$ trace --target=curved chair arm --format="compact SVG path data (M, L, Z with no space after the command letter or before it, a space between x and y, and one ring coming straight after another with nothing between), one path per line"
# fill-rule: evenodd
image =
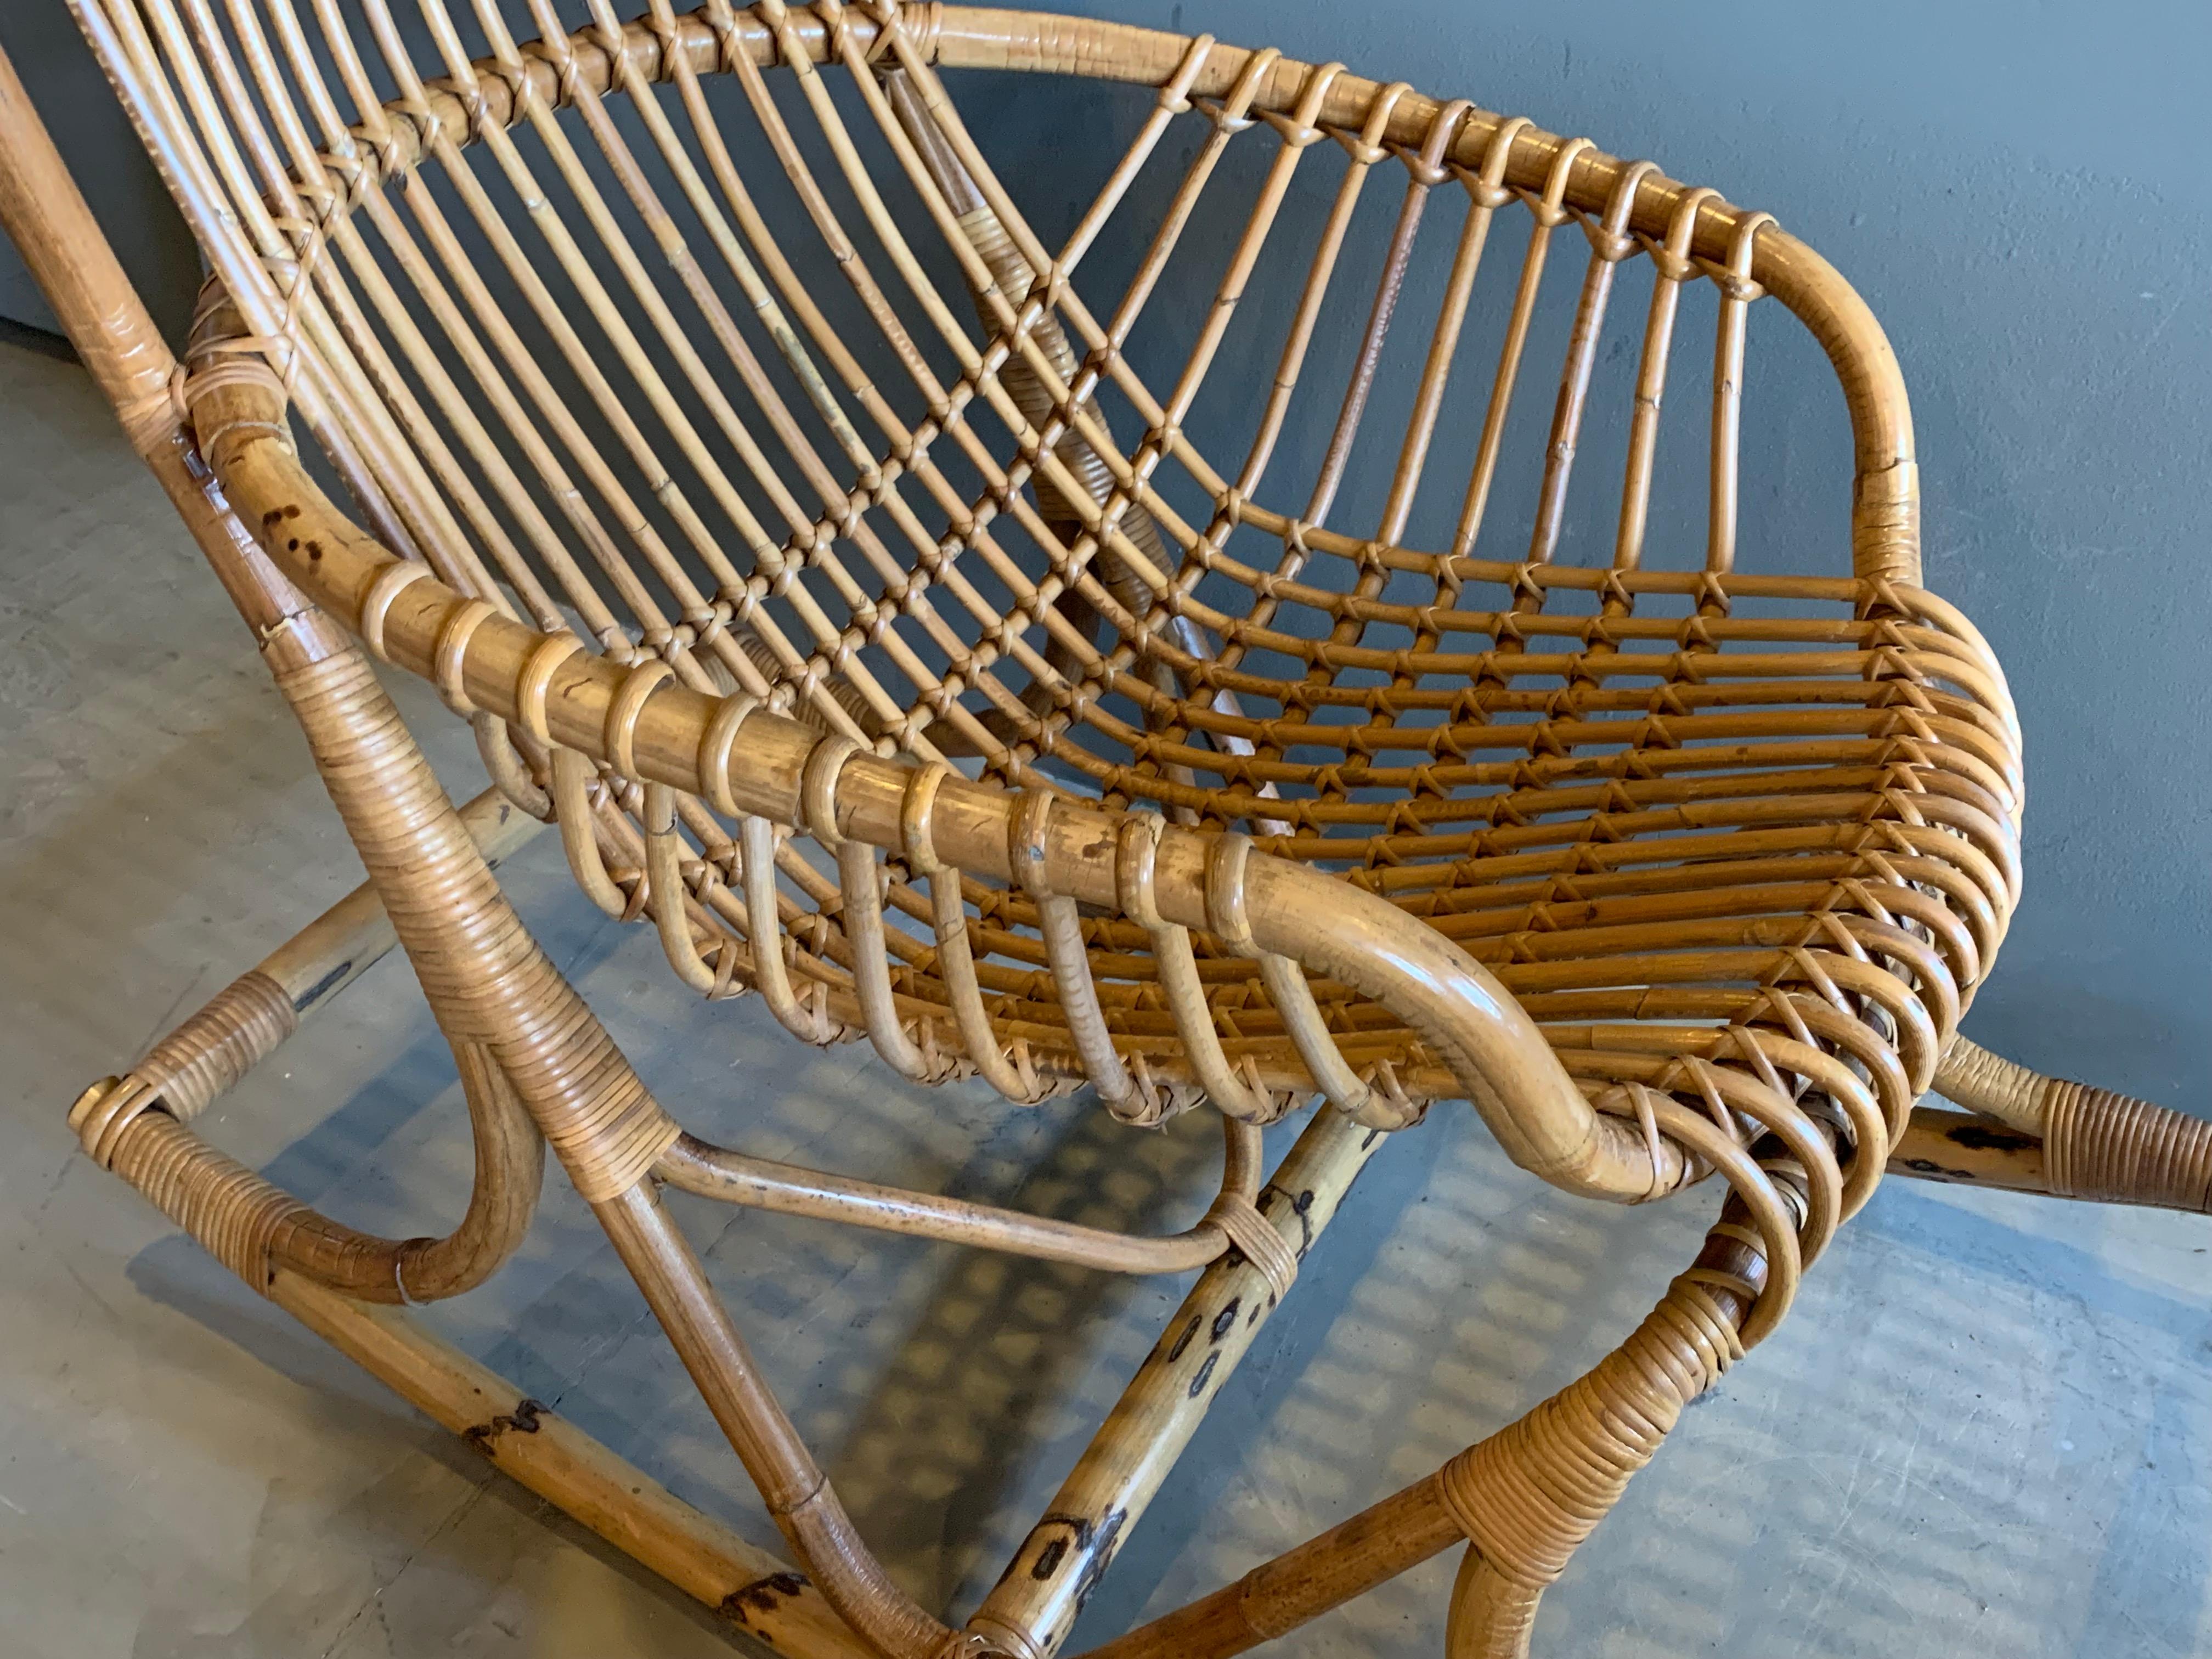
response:
M1286 957L1389 1007L1437 1051L1514 1161L1562 1188L1624 1202L1643 1200L1680 1185L1689 1164L1674 1142L1596 1111L1557 1059L1535 1024L1488 971L1443 937L1378 897L1227 838L1169 827L1152 863L1156 910L1170 923L1212 932L1236 949ZM308 477L285 436L283 391L274 375L233 357L186 389L204 451L234 506L286 574L380 655L416 675L457 682L471 704L512 722L522 719L517 687L543 635L495 615L472 623L458 669L439 659L454 613L472 604L352 524ZM580 653L556 664L541 690L544 726L554 741L640 778L805 830L830 843L849 839L893 850L904 846L903 806L921 769L870 755L797 721L758 710L745 721L741 747L716 700L673 683L625 697L626 668ZM1022 813L1018 795L957 777L939 779L929 817L934 855L945 865L1118 913L1122 908L1117 869L1119 816L1064 802L1048 814ZM826 742L844 744L834 767L811 765Z
M351 1228L298 1200L201 1139L189 1125L201 1109L287 1036L296 1019L289 1002L265 975L250 972L173 1032L131 1073L93 1084L71 1106L68 1122L95 1163L121 1175L249 1284L265 1293L277 1272L288 1269L362 1301L419 1304L457 1296L480 1285L510 1259L529 1229L542 1184L544 1140L496 1060L481 1043L453 1042L473 1132L475 1170L470 1203L460 1222L443 1237L386 1238Z

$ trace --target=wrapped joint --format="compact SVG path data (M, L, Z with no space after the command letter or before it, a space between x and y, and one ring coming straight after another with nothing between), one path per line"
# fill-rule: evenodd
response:
M570 631L550 635L531 648L519 673L515 695L517 725L541 746L552 746L545 704L554 672L571 657L587 649L582 639Z
M308 1207L197 1137L187 1127L158 1112L136 1117L112 1139L110 1167L254 1290L267 1294L276 1240L290 1222L313 1217Z
M836 785L846 762L863 750L861 744L841 734L832 733L823 738L809 754L801 774L800 807L804 827L825 849L835 854L846 843L836 821Z
M1686 1407L1719 1378L1743 1352L1735 1321L1704 1284L1687 1273L1674 1281L1662 1300L1620 1346L1589 1372L1516 1422L1452 1458L1437 1474L1437 1496L1490 1568L1516 1586L1538 1590L1559 1578L1574 1552L1618 1502L1631 1478L1648 1464Z
M1959 1035L1946 1048L1935 1078L1935 1089L1958 1105L2030 1134L2044 1134L2044 1094L2053 1081Z
M1855 570L1863 579L1918 584L1921 580L1919 495L1916 462L1908 457L1898 459L1879 468L1861 470L1855 482L1853 505L1853 549Z
M357 632L364 645L380 661L392 662L385 637L385 624L393 602L402 591L416 581L433 576L428 565L412 560L395 559L381 568L362 597Z
M2062 1196L2100 1201L2150 1206L2212 1214L2212 1123L2144 1101L2074 1082L2051 1080L2045 1093L2044 1112L2044 1170L2051 1192Z
M579 1194L588 1202L602 1202L620 1195L641 1182L680 1135L680 1126L662 1109L608 1042L605 1046L605 1061L580 1088L553 1107L533 1102L545 1139L554 1147Z
M1229 1241L1267 1279L1273 1299L1279 1304L1288 1293L1297 1274L1297 1255L1248 1196L1232 1190L1223 1190L1200 1223L1218 1227Z
M95 1085L81 1095L69 1114L69 1124L94 1162L109 1169L120 1138L131 1123L149 1109L161 1110L179 1121L188 1121L235 1085L297 1029L299 1020L289 997L276 981L258 969L240 976L161 1041L126 1077Z
M675 668L665 659L648 658L629 669L608 705L602 730L602 745L617 775L633 781L640 775L635 751L636 726L647 700L660 685L675 677Z

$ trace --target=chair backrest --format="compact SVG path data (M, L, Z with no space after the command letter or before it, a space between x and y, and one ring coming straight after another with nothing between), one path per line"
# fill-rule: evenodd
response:
M975 757L996 775L1127 796L1179 781L1157 734L1218 714L1198 747L1243 754L1233 684L1340 677L1467 669L1458 637L1421 639L1423 611L1470 608L1469 580L1550 562L1568 539L1624 574L1646 562L1662 392L1682 294L1709 274L1717 285L1706 522L1682 576L1735 568L1745 311L1763 284L1785 291L1836 356L1858 422L1861 484L1889 491L1858 513L1860 574L1913 578L1909 423L1871 319L1820 261L1754 215L1517 122L1261 53L1110 26L931 7L708 3L682 18L663 0L625 22L602 0L572 35L550 3L423 5L410 27L382 0L72 0L143 124L245 325L224 347L267 354L378 536L504 611L667 660L689 684L745 690L885 752ZM1089 200L1055 246L1041 240L968 131L933 61L1084 70L1160 88L1146 110L1081 104L1082 125L1133 128L1120 155L1052 120L1019 193ZM1655 269L1611 536L1568 503L1618 266L1646 258ZM1505 465L1528 345L1569 322L1542 283L1556 228L1578 219L1590 242L1540 466ZM1494 218L1527 204L1522 255L1494 367L1467 327Z

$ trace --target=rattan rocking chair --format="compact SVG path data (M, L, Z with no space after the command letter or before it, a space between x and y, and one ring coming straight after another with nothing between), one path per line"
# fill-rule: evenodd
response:
M211 272L181 366L155 336L5 63L0 71L0 210L75 341L251 627L371 878L70 1113L82 1143L243 1277L534 1489L782 1653L1050 1655L1377 1143L1441 1101L1468 1101L1531 1177L1617 1204L1726 1188L1705 1247L1615 1353L1524 1418L1235 1583L1093 1650L1117 1659L1242 1652L1462 1542L1448 1643L1458 1656L1524 1652L1538 1600L1694 1397L1783 1318L1802 1275L1889 1169L2075 1196L2208 1208L2212 1132L2167 1110L2022 1072L1955 1036L2019 896L2020 731L2002 672L1972 623L1920 583L1914 443L1898 365L1860 298L1771 219L1520 120L1201 37L937 3L589 6L573 33L546 0L395 19L385 0L70 0L198 238ZM657 1196L661 1188L1126 1273L1203 1271L983 1606L955 1629L897 1589L858 1536ZM1133 1237L763 1162L693 1138L652 1095L506 903L490 866L545 820L597 904L656 927L676 977L709 1000L752 993L806 1042L866 1039L907 1079L982 1079L1017 1107L1082 1084L1128 1124L1216 1110L1228 1147L1218 1200L1182 1235ZM399 1310L480 1285L530 1226L546 1142L605 1227L805 1571L770 1559L414 1324ZM473 1120L475 1195L445 1237L386 1240L319 1213L209 1146L192 1120L397 939L456 1054ZM1827 574L1738 569L1739 433L1748 312L1766 295L1808 330L1840 381L1854 452ZM1048 243L962 118L959 92L1006 84L953 70L1080 77L1133 87L1116 149L1066 130L1049 163L1090 204ZM1679 324L1711 307L1711 407L1692 533L1665 506L1660 415ZM378 683L371 657L428 679L474 728L494 788L456 811ZM1576 468L1604 343L1643 318L1618 471ZM1531 340L1565 336L1548 436L1525 471L1506 465ZM1570 324L1547 331L1545 279L1571 224L1588 239ZM1522 239L1497 334L1474 325L1490 240ZM1291 1152L1263 1177L1259 1128L1321 1097ZM1261 395L1219 397L1228 365L1262 365ZM1979 1116L1918 1109L1931 1084Z

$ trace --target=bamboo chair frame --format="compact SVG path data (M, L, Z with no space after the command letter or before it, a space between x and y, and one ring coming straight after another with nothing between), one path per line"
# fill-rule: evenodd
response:
M70 1110L82 1142L239 1273L533 1489L783 1653L1048 1656L1377 1144L1443 1099L1469 1100L1517 1164L1569 1192L1637 1204L1719 1177L1729 1191L1705 1246L1643 1324L1592 1373L1407 1487L1210 1595L1093 1650L1102 1659L1242 1652L1463 1541L1448 1640L1455 1656L1525 1652L1538 1601L1691 1400L1782 1318L1802 1273L1888 1170L2083 1198L2212 1210L2212 1126L2014 1066L1955 1035L2018 897L2019 728L2001 668L1968 620L1920 584L1913 437L1902 380L1876 321L1844 280L1769 218L1521 120L1262 52L1103 23L931 4L589 7L572 33L546 2L474 7L480 54L439 0L422 67L380 0L70 0L200 240L212 273L181 365L159 340L2 58L0 217L253 633L368 869L370 881ZM724 1200L1129 1273L1203 1271L998 1588L959 1629L914 1604L860 1541L656 1195L665 1183ZM1220 1196L1187 1232L1139 1238L763 1161L696 1139L658 1103L505 904L492 868L547 820L595 902L657 929L678 979L708 999L754 991L805 1041L867 1040L913 1080L980 1076L1017 1104L1085 1082L1133 1125L1210 1103L1226 1136ZM480 1285L529 1228L548 1141L632 1273L805 1570L773 1561L407 1321L402 1308ZM382 1240L319 1214L208 1145L191 1121L396 942L405 949L462 1072L478 1164L466 1216L442 1239ZM1785 577L1736 569L1747 313L1766 295L1798 319L1834 367L1853 432L1849 575ZM1048 248L988 166L938 71L982 68L1135 83L1157 99L1072 237ZM1341 169L1242 467L1222 471L1186 428L1243 305L1297 168L1328 140ZM1610 562L1561 562L1576 453L1617 274L1638 259L1653 273ZM1647 567L1661 408L1685 291L1717 289L1705 542L1696 569ZM1524 554L1479 557L1555 231L1577 223L1589 244ZM1456 191L1463 216L1372 535L1328 527L1371 410L1425 213ZM1437 551L1405 544L1452 434L1446 402L1492 222L1525 207L1532 223L1452 532ZM1156 392L1132 342L1239 135L1275 145L1170 390ZM455 810L376 682L371 656L428 679L475 728L494 788ZM1332 307L1347 307L1360 345L1303 497L1277 463ZM1206 124L1163 210L1134 231L1116 219L1178 118ZM763 153L848 292L817 287L758 201ZM1372 284L1342 275L1364 191L1403 187ZM1146 248L1110 309L1086 304L1078 268L1110 232ZM1258 1128L1316 1094L1324 1102L1281 1167L1262 1176ZM741 167L714 99L732 83L763 141ZM295 416L353 503L338 507L295 451ZM1972 1115L1919 1107L1932 1084Z

